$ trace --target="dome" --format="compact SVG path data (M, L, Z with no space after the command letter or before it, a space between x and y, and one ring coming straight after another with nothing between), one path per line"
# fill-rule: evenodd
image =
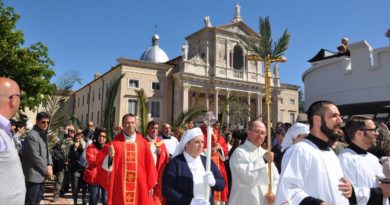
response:
M156 34L154 34L152 38L152 47L150 47L141 55L140 60L145 61L147 61L155 63L163 63L168 61L169 59L167 55L164 50L162 50L159 46L159 36Z

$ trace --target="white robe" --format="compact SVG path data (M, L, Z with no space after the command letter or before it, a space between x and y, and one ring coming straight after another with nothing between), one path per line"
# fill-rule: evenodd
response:
M232 177L232 187L229 200L229 205L252 205L267 204L266 201L265 195L268 191L268 186L269 182L268 175L268 164L264 160L263 155L267 151L260 147L258 148L253 144L247 140L245 143L237 148L232 155L230 161L230 165ZM277 183L279 179L279 175L276 166L272 162L272 183L273 193L276 193Z
M338 189L338 185L341 183L340 180L343 174L338 158L332 150L320 150L314 143L307 139L290 147L286 152L283 158L282 163L283 170L280 177L278 188L276 195L276 200L275 204L279 205L284 204L298 205L303 199L309 196L319 199L333 205L349 205L349 201L342 194Z
M358 154L353 150L349 148L345 148L339 155L339 159L346 178L348 179L353 186L358 204L367 204L370 196L370 188L379 187L379 183L375 176L384 176L382 166L379 162L378 158L371 153L363 154ZM388 199L384 197L383 205L388 205Z

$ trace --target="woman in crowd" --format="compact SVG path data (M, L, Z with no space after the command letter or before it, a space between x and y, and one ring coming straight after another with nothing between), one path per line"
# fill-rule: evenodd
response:
M185 131L179 145L176 150L173 158L167 165L162 178L162 189L163 194L166 198L166 205L202 205L213 204L212 195L213 191L220 191L224 189L225 185L224 180L215 164L211 160L211 171L207 173L205 169L206 163L206 157L201 155L203 151L204 141L203 133L200 128L194 128ZM210 186L211 188L209 197L205 197L205 186Z
M96 158L98 154L107 142L107 136L105 130L97 129L94 134L93 143L89 145L86 149L86 157L88 164L84 171L84 175L83 177L84 181L88 184L89 190L89 205L97 205L99 198L103 205L106 205L107 201L106 191L98 184L97 179L97 174L98 170L96 164Z

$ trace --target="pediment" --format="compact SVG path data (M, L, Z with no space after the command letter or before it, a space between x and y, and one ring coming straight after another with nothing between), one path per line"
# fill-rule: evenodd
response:
M258 36L258 34L247 25L244 22L240 21L241 22L237 22L224 25L216 27L219 30L225 31L237 34L249 36L257 38Z

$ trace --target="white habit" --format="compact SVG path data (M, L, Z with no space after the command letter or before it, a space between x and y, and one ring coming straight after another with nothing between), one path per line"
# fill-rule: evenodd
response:
M346 178L348 179L353 186L358 204L360 205L366 204L370 198L370 188L379 187L379 183L375 176L379 176L383 177L384 175L382 168L382 166L379 162L378 158L372 154L360 149L355 145L353 145L341 151L339 155L339 159ZM388 205L388 199L383 197L383 205Z
M229 205L252 205L267 204L266 201L265 195L268 191L268 186L269 182L268 175L268 165L263 157L266 150L260 147L258 148L252 143L246 140L244 144L240 146L235 150L230 159L230 165L232 177L232 187L229 200ZM278 171L274 163L272 163L272 184L273 192L274 194L278 184L279 176Z
M286 152L283 158L282 163L283 170L281 174L277 192L276 195L276 204L278 205L285 204L296 205L300 204L303 199L310 196L321 200L333 205L349 205L349 201L342 194L338 189L338 185L341 183L340 179L344 176L338 159L334 152L326 145L326 147L321 146L321 149L313 142L314 141L319 139L311 135L301 142L293 145ZM308 138L314 138L312 142Z

